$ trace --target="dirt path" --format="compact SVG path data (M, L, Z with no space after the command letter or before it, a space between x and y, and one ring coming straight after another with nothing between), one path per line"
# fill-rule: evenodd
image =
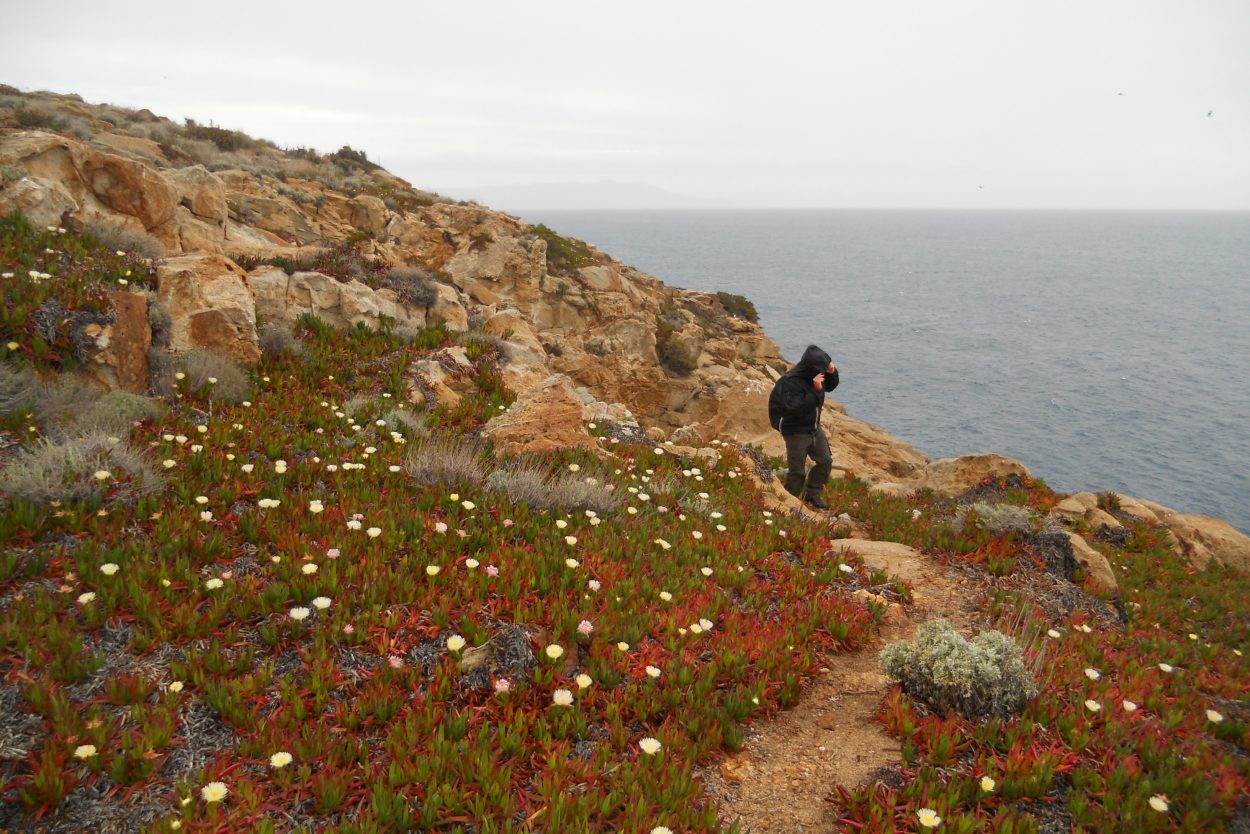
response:
M749 730L746 750L702 774L709 793L720 801L721 820L726 826L737 819L746 834L781 834L785 832L840 832L829 798L835 784L854 786L865 782L878 768L900 762L899 742L887 734L874 718L890 681L878 669L877 656L881 647L891 641L911 638L919 624L935 617L947 617L961 632L971 619L978 590L972 581L900 544L850 539L838 542L859 554L870 567L881 568L911 583L915 601L883 628L879 640L859 652L833 657L795 708Z

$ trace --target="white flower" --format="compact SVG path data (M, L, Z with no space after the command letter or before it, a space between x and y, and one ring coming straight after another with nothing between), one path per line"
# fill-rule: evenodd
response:
M917 811L917 819L922 826L928 828L935 828L941 825L941 818L934 810L927 808L922 808Z
M107 470L97 470L94 474L94 479L102 481L107 480L112 477L111 473Z
M577 568L580 563L575 559L571 558L567 558L565 561L566 567L571 568Z
M466 567L470 569L476 569L480 564L479 560L472 558L468 558L465 563Z
M571 463L568 467L569 471L574 473L579 471L580 467L577 463Z
M215 590L223 587L224 583L222 579L217 577L212 577L206 581L205 586L208 590Z
M659 668L654 666L649 665L644 669L647 675L652 678L659 678L663 672Z
M388 471L392 473L396 473L400 471L401 467L397 465L388 465Z
M690 625L689 629L692 634L698 635L702 634L703 630L702 626L697 623Z
M346 526L350 529L354 530L358 530L362 528L362 522L356 519L351 519L347 521Z
M564 649L559 644L550 644L545 649L546 656L550 659L555 660L561 657L564 653Z
M1057 630L1053 629L1049 629L1047 632L1048 637L1052 639L1059 639L1061 635Z
M117 573L119 569L119 565L109 562L111 563L106 563L100 566L100 571L107 576L111 576Z
M293 761L293 756L289 753L284 751L275 753L270 758L270 765L276 769L280 769L288 765Z
M584 689L590 687L593 683L593 681L589 675L583 673L576 676L575 681L580 689Z
M254 464L248 463L241 465L241 470L246 473L251 473L254 469Z
M559 706L570 706L573 702L573 697L572 692L566 689L556 689L553 693L553 704Z
M382 532L381 528L377 527L371 527L366 530L367 535L372 538L378 537Z
M702 539L703 533L696 530L691 533L692 537L697 540Z
M600 590L601 586L600 581L595 579L590 579L587 584L589 589L596 592Z
M1224 720L1224 716L1220 713L1211 709L1207 709L1205 714L1208 721L1216 724L1220 723Z
M621 641L616 644L616 646L620 652L625 652L629 650L629 644L623 641Z
M564 538L567 545L572 546L576 545L578 540L576 536L569 535Z
M842 572L850 574L850 573L854 573L854 568L848 564L844 563L838 563L838 569Z
M673 834L672 830L665 826L657 826L650 830L650 834Z
M332 604L332 600L328 597L324 596L318 596L312 600L313 607L319 610L326 610Z
M305 619L309 616L309 609L305 607L294 607L289 610L288 614L290 618L297 621L301 621Z
M310 502L308 508L311 513L318 514L324 511L324 506L320 500L315 499Z
M711 631L714 625L713 621L704 618L699 619L699 625L706 631Z
M1174 667L1169 664L1160 662L1158 665L1158 668L1165 673L1170 673L1174 671Z
M1138 709L1138 705L1134 702L1126 699L1122 701L1122 705L1125 711L1129 713L1133 713Z
M452 652L460 651L466 644L466 639L459 635L453 635L447 639L446 644L447 649Z
M1148 801L1151 808L1159 812L1164 813L1168 811L1169 807L1169 800L1167 796L1162 794L1155 794L1150 797Z
M645 737L639 741L639 748L644 754L651 755L657 754L662 748L662 744L657 739L650 737Z
M306 575L311 575L315 573L319 570L318 566L314 563L309 562L305 564L301 567L301 571Z
M1085 676L1092 681L1096 681L1100 679L1101 675L1099 671L1095 669L1086 667L1084 671Z
M473 510L476 506L474 502L467 500L461 502L463 508L467 511Z
M79 595L77 599L78 603L82 605L86 605L94 601L96 597L95 592L89 592L85 592Z
M427 575L432 577L437 575L440 571L442 567L435 565L427 565L426 570Z
M655 544L659 545L662 549L667 550L671 549L671 545L667 541L662 538L655 539Z
M1095 713L1101 711L1101 705L1097 701L1090 699L1085 700L1085 705L1088 710Z
M983 792L993 792L996 787L996 781L988 775L981 777L980 786Z
M79 759L87 759L93 757L97 754L97 749L94 745L87 744L76 747L73 755Z
M567 521L558 518L555 522L556 527L559 529L564 529L568 527Z
M204 786L201 790L201 795L204 800L209 803L215 803L223 800L229 791L226 785L219 781L214 781Z
M659 595L662 601L669 602L673 598L671 593L667 591L661 591Z
M712 568L708 567L702 567L700 570L703 576L708 577L712 576L714 572Z
M185 685L179 680L175 680L170 683L167 688L169 692L176 694L182 691Z

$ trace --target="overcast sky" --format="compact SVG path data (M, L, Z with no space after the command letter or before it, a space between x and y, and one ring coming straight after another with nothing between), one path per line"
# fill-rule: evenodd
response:
M348 143L415 184L461 197L466 187L554 182L639 181L688 196L746 207L1250 208L1250 2L1246 0L942 0L773 3L579 0L575 2L287 2L219 0L210 4L61 0L55 3L0 0L0 81L26 89L47 89L239 129L287 145L331 150Z

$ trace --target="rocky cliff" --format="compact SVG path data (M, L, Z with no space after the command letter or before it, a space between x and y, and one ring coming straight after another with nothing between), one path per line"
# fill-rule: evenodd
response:
M634 423L676 443L737 442L780 453L779 440L766 423L766 400L774 378L787 367L775 343L728 298L670 287L588 245L508 215L425 192L369 162L365 154L346 147L330 155L304 149L287 150L222 128L172 122L146 111L87 104L78 97L0 89L0 214L18 210L39 226L104 225L129 235L130 244L156 256L157 292L145 305L134 291L113 294L113 314L94 326L91 372L103 385L146 388L152 305L168 318L167 346L174 351L205 349L249 365L259 358L257 323L314 314L334 326L421 325L436 317L453 329L491 333L503 346L505 380L519 396L511 411L485 427L517 449L557 437L562 444L577 442L582 420ZM956 494L991 476L1028 473L1019 464L989 454L935 462L890 434L853 418L831 402L826 418L837 468L893 492L925 488ZM1196 565L1211 559L1250 569L1250 540L1222 522L1125 499L1169 528ZM455 398L455 356L412 368L414 395Z

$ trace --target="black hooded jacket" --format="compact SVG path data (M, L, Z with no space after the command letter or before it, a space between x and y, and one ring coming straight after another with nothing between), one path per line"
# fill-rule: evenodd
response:
M782 376L775 385L769 399L769 415L772 426L780 430L783 436L814 432L819 422L819 414L824 401L825 393L837 387L839 380L838 371L826 375L823 384L823 391L816 391L812 381L817 374L825 372L831 362L831 357L816 345L810 345L794 368Z

